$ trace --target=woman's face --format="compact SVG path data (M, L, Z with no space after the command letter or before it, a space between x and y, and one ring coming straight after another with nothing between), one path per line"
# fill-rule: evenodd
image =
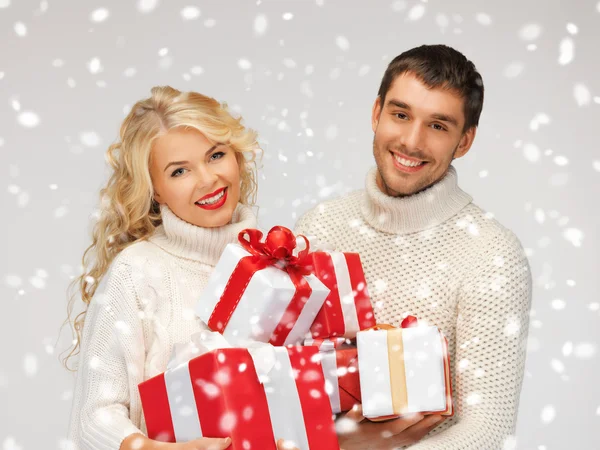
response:
M156 140L151 152L150 170L156 201L161 204L166 204L173 213L186 222L201 227L219 227L229 223L240 198L240 170L234 150L226 145L209 141L203 134L194 129L175 128L169 131Z

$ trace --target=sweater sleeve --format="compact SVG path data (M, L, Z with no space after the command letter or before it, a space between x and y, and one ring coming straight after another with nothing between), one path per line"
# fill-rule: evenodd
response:
M532 287L530 271L527 259L517 238L510 234L497 236L492 240L470 279L465 282L459 301L456 328L456 343L454 397L458 420L457 424L410 447L411 450L463 450L502 449L505 441L514 431L524 370Z
M86 315L71 417L69 436L74 443L76 449L97 450L118 450L123 440L132 433L142 433L130 418L130 399L138 393L133 391L142 380L144 365L144 340L139 308L133 279L132 266L115 261L91 301Z

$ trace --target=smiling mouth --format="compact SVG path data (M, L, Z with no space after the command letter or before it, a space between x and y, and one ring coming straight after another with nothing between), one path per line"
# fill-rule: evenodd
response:
M214 209L218 208L224 204L227 198L227 188L222 188L207 196L206 196L194 203L199 207L205 209Z

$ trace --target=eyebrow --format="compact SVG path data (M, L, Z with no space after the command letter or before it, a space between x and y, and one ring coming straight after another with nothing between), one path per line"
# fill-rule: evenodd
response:
M431 117L437 120L451 124L456 127L458 127L458 121L453 117L449 115L440 113L432 113ZM405 109L410 111L411 109L410 105L402 101L392 99L387 102L387 106L394 106L400 108Z
M173 161L168 163L164 170L165 172L169 167L178 165L189 164L189 161ZM224 144L221 143L217 143L214 145L205 152L205 156L209 154L217 148L219 146Z

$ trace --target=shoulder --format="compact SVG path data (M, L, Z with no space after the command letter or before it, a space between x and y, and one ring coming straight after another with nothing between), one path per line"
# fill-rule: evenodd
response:
M139 240L129 245L116 255L110 265L105 278L109 279L107 282L120 280L127 283L137 291L163 278L164 274L168 272L172 266L169 262L170 255L156 245L146 240Z
M524 248L520 240L516 234L497 220L492 214L486 212L478 206L472 203L462 210L461 213L457 218L457 226L471 228L469 231L473 234L474 240L478 248L477 253L480 261L492 261L496 264L500 265L503 261L511 265L528 266L528 261Z
M325 201L318 204L308 211L297 221L296 228L309 228L315 225L323 225L332 222L336 222L345 218L355 216L360 213L360 205L364 196L364 190L357 190L341 197Z

